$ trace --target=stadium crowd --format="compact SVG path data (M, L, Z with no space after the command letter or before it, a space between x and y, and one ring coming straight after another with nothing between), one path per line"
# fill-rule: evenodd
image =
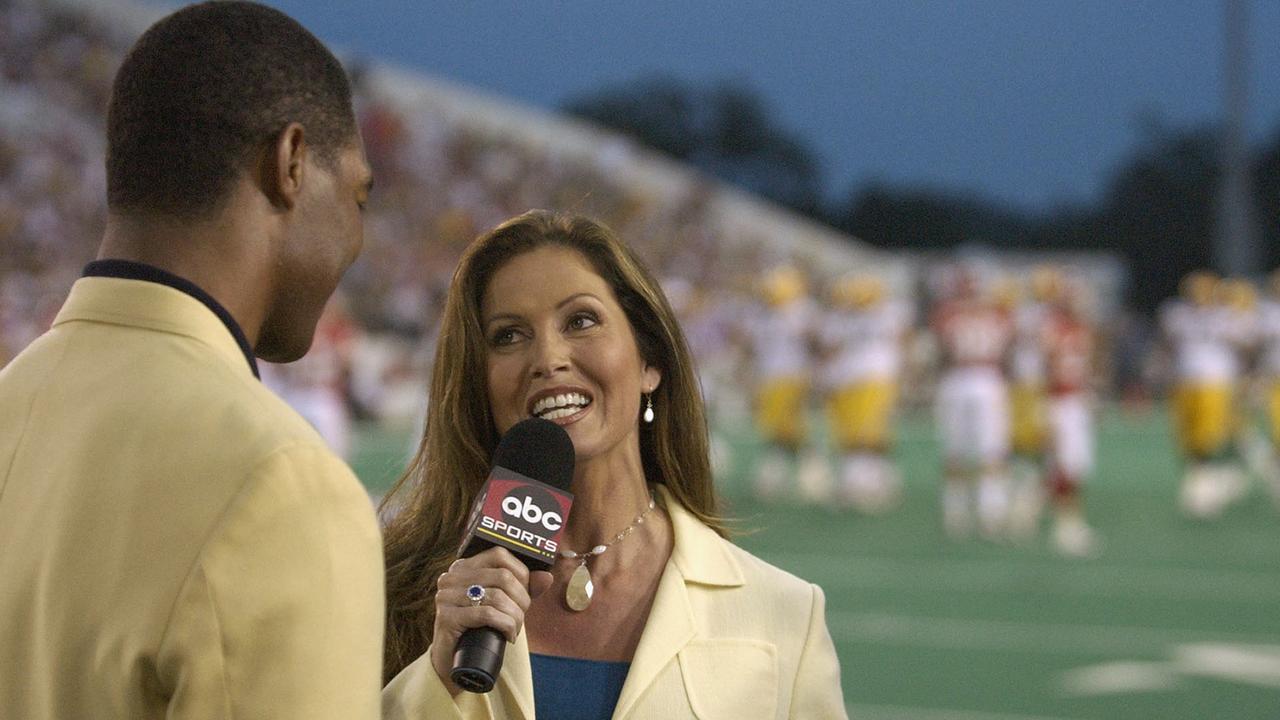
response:
M91 259L103 226L105 186L103 114L113 72L120 60L120 50L103 30L77 15L58 13L20 3L0 3L0 94L5 99L0 105L0 245L5 249L0 258L0 359L5 362L48 327L83 265Z

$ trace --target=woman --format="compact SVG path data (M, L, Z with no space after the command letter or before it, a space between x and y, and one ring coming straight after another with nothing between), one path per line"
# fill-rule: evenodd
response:
M728 542L712 485L702 401L686 343L661 289L634 255L606 228L588 219L534 211L508 221L474 242L460 262L447 298L432 382L425 437L413 462L383 505L396 507L386 531L388 615L384 710L386 718L535 718L542 718L844 717L837 660L824 620L822 590L775 569ZM574 500L561 555L550 572L530 572L503 548L493 548L467 559L455 559L470 505L486 476L500 434L531 414L554 421L567 431L575 448ZM449 681L453 648L464 629L495 627L511 642L497 686L487 696L462 692Z

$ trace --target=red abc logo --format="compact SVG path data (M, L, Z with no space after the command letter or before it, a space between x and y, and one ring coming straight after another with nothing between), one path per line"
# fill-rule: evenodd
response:
M513 494L505 497L500 504L504 514L534 525L540 525L553 533L557 531L563 526L563 519L559 513L554 511L545 511L528 495L520 497Z

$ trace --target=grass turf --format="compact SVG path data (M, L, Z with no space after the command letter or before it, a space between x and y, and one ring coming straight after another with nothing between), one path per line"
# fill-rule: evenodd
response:
M941 532L938 502L938 449L927 414L910 415L900 422L896 456L906 482L903 505L887 516L868 518L792 501L763 505L750 497L747 475L760 449L751 430L740 425L722 428L732 459L718 481L733 514L748 531L736 541L756 554L823 587L827 597L827 619L841 659L845 697L852 717L993 720L1072 718L1280 718L1280 515L1261 491L1255 491L1216 522L1197 522L1181 517L1176 504L1179 464L1164 414L1127 415L1110 410L1099 421L1097 473L1086 490L1087 513L1105 541L1100 556L1084 560L1059 558L1040 540L1023 545L947 541ZM362 427L353 464L373 495L384 493L403 466L411 442L406 434Z

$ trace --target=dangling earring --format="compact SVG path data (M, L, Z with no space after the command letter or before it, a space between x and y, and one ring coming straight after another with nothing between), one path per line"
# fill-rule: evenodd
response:
M646 408L643 414L643 418L646 423L652 423L654 419L655 415L653 408L652 398L651 393L645 393L646 401Z

